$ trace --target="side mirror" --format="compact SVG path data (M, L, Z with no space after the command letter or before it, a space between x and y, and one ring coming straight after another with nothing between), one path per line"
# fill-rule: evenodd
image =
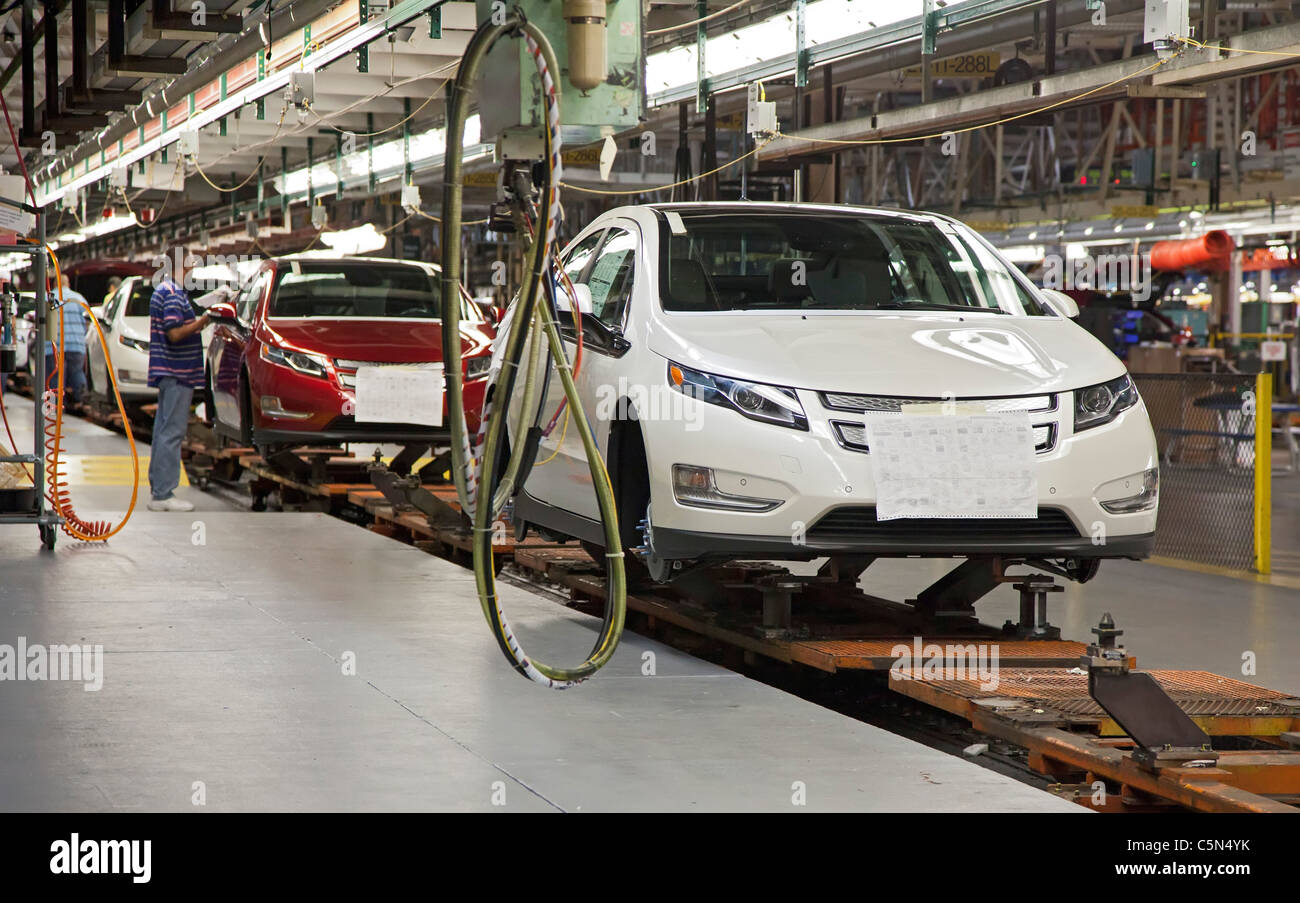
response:
M593 313L593 303L592 294L589 286L575 283L573 287L576 297L579 313ZM556 301L558 309L564 311L572 311L572 306L567 292L561 290L558 295Z
M1069 295L1057 290L1049 289L1041 289L1042 293L1049 306L1061 316L1071 319L1076 319L1081 314L1076 301Z
M472 302L489 324L495 326L499 325L500 317L498 312L491 298L475 298Z
M236 311L233 305L227 302L215 302L206 310L211 322L218 323L233 324L237 322L237 316Z

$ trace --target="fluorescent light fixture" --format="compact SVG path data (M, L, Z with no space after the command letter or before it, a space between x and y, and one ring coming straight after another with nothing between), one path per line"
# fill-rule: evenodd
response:
M763 21L726 33L707 38L705 45L705 78L711 78L791 53L796 49L794 17L786 11ZM922 15L923 0L893 0L885 10L881 4L869 4L856 0L816 0L806 5L804 14L806 46L812 46ZM650 55L646 59L646 91L652 94L694 82L698 71L696 47L692 36L690 41Z
M338 231L322 233L320 237L323 244L327 245L333 254L344 255L356 255L369 253L384 248L387 243L387 238L378 232L373 223L368 223L362 226Z
M387 181L400 175L405 164L402 138L375 145L372 151L363 149L343 157L341 169L345 184L357 185L368 178L373 158L373 172L381 175L379 181ZM446 128L440 127L411 135L409 157L412 164L440 161L446 152ZM278 193L294 196L307 194L308 188L308 168L304 167L273 177L272 183ZM337 161L316 163L310 170L310 184L319 193L323 194L337 189L339 168ZM475 113L467 118L465 127L464 148L469 149L481 143L480 117Z

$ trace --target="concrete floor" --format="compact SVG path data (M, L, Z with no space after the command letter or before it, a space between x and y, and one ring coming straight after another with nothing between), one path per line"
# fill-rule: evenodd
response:
M0 682L0 810L192 810L198 781L212 810L493 810L498 800L510 811L677 810L793 810L796 781L806 788L806 809L868 811L1084 811L1042 791L846 717L635 635L627 635L611 664L596 679L563 694L533 686L510 670L484 626L469 571L325 515L240 512L191 488L179 494L204 504L194 515L137 512L127 530L104 546L61 541L53 555L39 550L34 527L0 526L0 642L103 644L105 684L97 693L70 682ZM523 590L505 585L501 594L527 649L544 660L577 661L591 648L595 622ZM104 485L72 487L82 512L121 510L130 491L102 467L88 469ZM125 440L84 424L69 425L69 454L121 454ZM10 411L15 431L29 430L25 417ZM647 653L654 655L655 676L641 673Z

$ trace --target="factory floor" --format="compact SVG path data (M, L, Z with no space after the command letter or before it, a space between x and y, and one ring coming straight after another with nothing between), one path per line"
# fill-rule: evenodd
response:
M92 692L73 682L0 682L0 810L191 810L200 794L209 810L466 810L561 811L631 810L796 810L796 796L812 811L1083 811L1025 784L847 717L639 636L627 635L610 665L595 680L563 693L534 686L510 670L483 623L470 571L323 514L252 513L188 487L177 493L200 507L193 515L137 511L126 531L106 544L78 544L61 537L53 554L40 549L35 527L0 525L0 644L103 644L102 688ZM66 430L73 495L82 514L121 511L129 493L130 465L101 458L124 456L125 439L73 419ZM596 622L521 588L503 586L502 598L527 649L545 660L576 661L587 655ZM30 436L30 412L10 399L10 421L18 437Z
M78 544L62 536L54 553L41 551L34 526L0 526L0 644L103 644L103 688L92 693L71 682L0 682L0 810L190 810L200 795L212 810L562 810L790 810L801 792L809 810L966 811L1083 811L1078 807L1015 780L847 717L636 635L627 634L613 661L596 679L562 694L533 686L510 670L484 625L470 571L324 514L249 513L227 497L184 486L177 494L196 503L195 514L148 513L146 480L130 527L107 544ZM1095 581L1052 598L1051 619L1067 638L1084 639L1105 610L1113 613L1141 666L1204 669L1241 679L1243 653L1252 652L1258 669L1247 681L1300 695L1300 664L1291 647L1300 631L1300 589L1144 563L1107 562ZM71 418L65 430L73 497L81 514L113 517L130 495L130 468L123 437ZM527 650L546 661L577 661L589 652L596 622L526 590L504 585L502 597ZM877 562L862 579L869 591L896 598L912 595L951 563L901 560ZM1016 594L1004 586L979 604L986 623L1015 616ZM30 402L10 396L10 420L22 446L30 440Z

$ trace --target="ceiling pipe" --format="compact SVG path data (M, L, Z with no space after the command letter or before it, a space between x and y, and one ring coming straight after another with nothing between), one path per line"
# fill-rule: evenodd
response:
M213 50L210 56L196 67L177 77L161 89L145 95L144 101L127 113L115 118L104 131L62 154L49 175L51 177L67 170L73 161L108 146L141 126L155 115L148 112L150 104L159 111L171 105L167 98L182 97L210 82L236 63L253 55L263 44L257 28L252 28L240 35L228 35L212 43ZM321 14L339 4L340 0L300 0L275 11L271 19L272 33L283 33L318 18ZM251 24L253 17L249 17L244 24Z

